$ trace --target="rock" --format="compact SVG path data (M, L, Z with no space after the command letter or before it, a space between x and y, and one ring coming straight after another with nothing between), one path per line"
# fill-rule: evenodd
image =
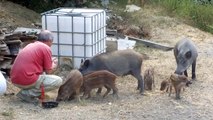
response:
M125 13L126 12L133 12L138 11L142 8L137 6L133 4L131 5L126 5Z

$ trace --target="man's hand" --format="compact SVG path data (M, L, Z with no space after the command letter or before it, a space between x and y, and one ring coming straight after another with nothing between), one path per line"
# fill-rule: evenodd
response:
M55 57L53 57L52 60L52 67L51 68L53 69L49 70L44 71L48 74L52 74L56 69L58 65L58 59Z
M52 69L56 69L58 65L58 59L55 57L53 57L52 60Z

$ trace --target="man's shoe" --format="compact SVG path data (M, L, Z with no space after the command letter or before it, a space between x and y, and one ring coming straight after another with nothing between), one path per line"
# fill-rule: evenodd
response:
M16 96L22 100L23 101L29 103L33 103L34 105L38 105L39 103L39 99L35 97L30 96L22 94L19 92Z

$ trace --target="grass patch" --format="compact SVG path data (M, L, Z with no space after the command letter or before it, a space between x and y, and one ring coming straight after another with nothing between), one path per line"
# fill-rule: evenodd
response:
M152 0L148 1L144 0L146 1L145 3L150 5L153 7L160 7L164 9L162 14L164 14L181 19L183 21L188 24L208 32L213 33L213 3L207 3L197 2L194 0ZM133 1L132 3L136 5L140 6L140 0L115 0L115 1L117 4L112 5L112 8L114 12L128 20L128 22L130 22L134 24L141 23L140 20L142 19L137 19L135 15L135 12L134 14L125 12L123 12L125 8L126 5L129 4L128 1Z
M213 5L211 4L201 4L196 2L192 0L152 0L155 1L151 3L154 5L157 5L162 7L165 8L165 12L171 16L173 16L177 17L181 19L187 23L193 26L200 28L200 29L208 32L213 33L213 30L211 26L213 26Z
M134 47L134 51L135 50L140 53L147 54L152 54L154 50L153 48L148 47L145 45L141 43L139 43L137 42L136 46Z
M6 120L9 119L7 120L11 119L10 120L14 118L14 110L11 108L9 108L9 109L2 112L1 115L5 117Z

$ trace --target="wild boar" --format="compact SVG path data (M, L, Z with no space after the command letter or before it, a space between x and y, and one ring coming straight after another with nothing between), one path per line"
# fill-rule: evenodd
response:
M168 80L164 80L161 82L160 91L164 91L166 88L166 92L168 92L169 86L170 88L171 82ZM189 85L190 84L192 83L190 82L189 80L186 84L187 88ZM183 90L184 92L184 87Z
M86 74L83 78L83 82L84 80L82 87L82 91L84 92L83 96L84 98L87 94L89 99L91 96L90 91L91 93L91 90L95 88L99 88L99 91L97 92L101 92L101 88L104 87L107 89L107 90L103 96L104 98L111 90L112 88L113 90L113 95L119 96L117 94L117 92L118 90L115 84L116 76L116 75L106 70L100 70L98 71L92 72L88 74Z
M153 87L155 87L154 82L154 68L148 68L150 69L146 69L144 73L144 84L145 90L152 90Z
M161 83L160 91L164 91L166 88L166 91L167 93L170 85L170 82L167 80L163 80Z
M176 61L177 65L177 69L176 67L175 73L180 75L184 73L188 78L187 70L192 64L192 78L193 80L196 79L196 72L195 74L196 66L196 61L198 54L195 44L190 40L185 38L186 39L183 39L176 43L176 44L174 48L174 54Z
M71 70L71 71L66 78L66 82L65 80L64 84L61 85L58 91L58 95L56 99L56 101L61 101L70 100L76 97L76 99L77 97L79 102L81 101L80 99L80 95L79 97L81 87L83 83L83 76L79 70Z
M143 78L141 74L141 68L143 59L141 54L133 50L120 50L112 52L99 54L91 58L84 61L79 69L83 75L88 73L91 72L101 70L107 70L119 76L129 75L129 74L133 76L138 80L138 84L137 89L139 89L141 94L145 93L144 92L144 82Z
M184 75L172 74L170 77L170 81L171 83L169 87L169 96L170 96L172 91L172 87L174 87L176 96L176 99L180 99L180 95L181 89L182 89L186 86L186 82L187 84L189 80L187 79L189 78Z

